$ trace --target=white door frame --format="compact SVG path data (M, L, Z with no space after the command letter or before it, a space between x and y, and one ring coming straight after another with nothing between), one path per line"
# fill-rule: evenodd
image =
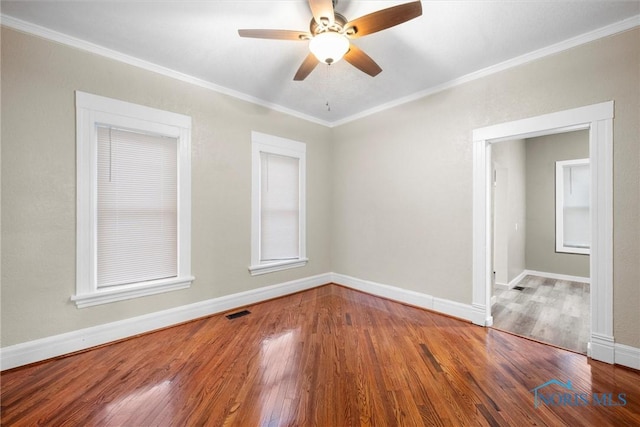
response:
M515 139L528 138L584 129L588 129L591 171L591 245L590 266L591 288L591 330L588 354L590 358L614 364L613 309L613 128L614 101L592 105L481 128L473 130L473 294L472 298L473 314L473 323L483 326L490 326L494 323L491 314L491 247L493 238L491 223L491 147L493 143Z

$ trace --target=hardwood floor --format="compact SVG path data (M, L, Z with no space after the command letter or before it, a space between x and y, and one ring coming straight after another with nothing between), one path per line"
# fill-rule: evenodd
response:
M527 274L513 289L497 288L495 291L496 301L492 308L494 323L493 327L584 354L587 354L587 344L590 338L590 285L586 283L552 279Z
M1 373L2 425L13 426L353 426L358 425L401 426L485 426L558 425L621 426L640 425L640 372L589 360L584 356L497 331L337 286L329 285L247 307L251 314L231 320L220 314L60 359ZM556 383L539 390L537 402L533 390L553 379L566 384L570 390Z

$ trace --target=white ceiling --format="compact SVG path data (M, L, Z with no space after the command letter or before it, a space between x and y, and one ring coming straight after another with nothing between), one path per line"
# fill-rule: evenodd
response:
M32 24L133 57L192 77L205 85L325 124L336 124L432 90L469 75L523 55L558 44L589 33L588 40L602 33L593 31L613 25L616 29L639 24L640 1L549 0L451 1L422 1L423 16L397 26L353 41L384 69L377 77L370 77L344 61L328 66L321 64L302 82L293 81L293 76L308 52L308 42L239 38L237 29L262 28L308 30L311 14L306 0L221 0L101 1L91 0L57 1L1 0L3 24L42 34L57 35L28 25ZM339 0L336 9L350 20L368 13L409 1L381 1Z

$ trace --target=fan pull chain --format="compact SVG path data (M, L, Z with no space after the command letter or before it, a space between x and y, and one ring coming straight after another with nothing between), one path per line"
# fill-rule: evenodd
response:
M330 93L330 69L331 65L327 65L326 70L326 89L327 99L326 103L327 111L330 112L331 108L330 103L328 98Z

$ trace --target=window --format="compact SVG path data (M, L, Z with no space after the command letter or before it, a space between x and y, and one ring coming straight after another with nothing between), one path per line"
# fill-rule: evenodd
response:
M71 298L80 308L189 287L193 279L190 270L190 139L191 121L190 117L76 91L77 153L77 261L76 294Z
M307 260L305 246L305 188L306 144L259 133L253 131L252 136L252 241L250 274L255 275L306 265Z
M590 171L589 158L556 162L556 252L582 254L590 254Z

